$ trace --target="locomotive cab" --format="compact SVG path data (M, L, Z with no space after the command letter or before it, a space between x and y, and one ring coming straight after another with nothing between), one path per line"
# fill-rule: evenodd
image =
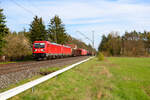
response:
M42 58L46 57L46 42L42 41L35 41L33 45L33 57L36 58Z

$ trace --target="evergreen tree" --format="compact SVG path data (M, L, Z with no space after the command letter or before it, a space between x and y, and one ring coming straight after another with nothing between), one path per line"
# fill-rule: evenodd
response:
M35 41L40 41L47 40L47 32L45 28L45 25L43 23L42 18L37 18L39 17L35 16L33 21L30 25L30 30L29 28L30 32L30 36L29 36L32 43Z
M106 36L104 35L103 34L101 42L98 48L98 49L101 53L101 51L106 51L107 49L107 44L106 44L108 41Z
M62 22L60 18L58 17L60 16L55 15L57 16L53 16L55 17L50 20L50 25L49 23L48 28L49 38L52 39L50 40L59 44L65 44L68 40L69 39L65 29L64 24L62 24Z
M0 55L2 55L2 47L4 46L4 42L3 38L7 33L8 35L8 28L7 28L5 23L7 22L5 20L6 18L2 12L3 12L3 9L0 9Z

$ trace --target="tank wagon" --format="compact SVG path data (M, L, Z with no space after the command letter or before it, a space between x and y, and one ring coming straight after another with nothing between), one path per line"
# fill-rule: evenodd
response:
M33 44L33 50L32 48L33 53L33 57L36 59L43 58L55 58L59 57L58 58L62 57L75 56L82 56L87 55L87 50L83 49L79 48L81 49L73 49L69 46L58 44L47 41L35 41Z

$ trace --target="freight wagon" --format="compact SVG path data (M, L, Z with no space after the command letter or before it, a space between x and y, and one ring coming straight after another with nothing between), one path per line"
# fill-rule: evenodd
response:
M79 48L80 49L73 49L72 55L75 56L83 56L87 55L87 50Z

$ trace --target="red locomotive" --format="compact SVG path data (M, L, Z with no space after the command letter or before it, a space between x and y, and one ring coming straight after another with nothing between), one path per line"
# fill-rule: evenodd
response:
M83 49L73 49L69 46L57 44L56 43L52 43L48 41L35 41L33 44L33 57L38 59L39 58L52 58L61 57L70 56L74 56L87 55L87 50Z

